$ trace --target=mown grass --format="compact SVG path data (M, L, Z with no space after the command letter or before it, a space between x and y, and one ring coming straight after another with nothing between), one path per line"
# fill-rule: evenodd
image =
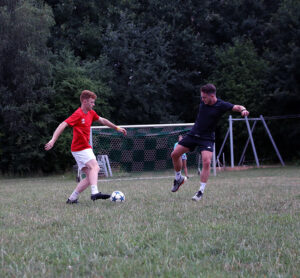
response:
M89 190L81 194L79 205L66 205L65 201L75 186L74 179L59 177L24 179L0 179L0 277L300 277L300 167L286 167L284 168L256 169L237 172L223 172L211 178L201 202L192 202L191 198L199 186L199 177L195 175L176 193L171 193L172 179L166 179L99 182L99 189L104 192L111 192L117 189L126 193L126 203L116 204L106 200L93 202L89 198ZM151 173L156 177L162 173Z

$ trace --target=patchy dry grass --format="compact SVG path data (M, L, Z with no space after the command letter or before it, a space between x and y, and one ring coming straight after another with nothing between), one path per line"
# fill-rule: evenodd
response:
M138 180L117 180L109 182L99 182L99 189L107 193L117 189L126 193L126 202L122 204L115 204L109 201L89 201L89 191L82 193L79 205L66 205L65 201L75 187L74 180L62 177L23 179L0 179L0 277L173 277L300 277L300 167L286 167L284 168L258 169L236 172L223 172L211 178L201 202L192 202L191 198L199 186L199 177L194 176L176 193L171 193L172 179Z

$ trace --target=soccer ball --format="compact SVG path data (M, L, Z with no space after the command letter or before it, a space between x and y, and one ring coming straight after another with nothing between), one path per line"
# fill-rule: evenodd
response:
M120 191L114 191L111 195L110 200L113 202L123 202L125 201L125 197L124 193L123 193Z

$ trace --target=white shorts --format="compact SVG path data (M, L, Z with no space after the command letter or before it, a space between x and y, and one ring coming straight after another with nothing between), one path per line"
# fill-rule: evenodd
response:
M80 170L85 167L86 167L86 163L91 160L94 159L96 160L96 158L94 154L92 149L91 148L76 152L72 152L72 154L75 159Z

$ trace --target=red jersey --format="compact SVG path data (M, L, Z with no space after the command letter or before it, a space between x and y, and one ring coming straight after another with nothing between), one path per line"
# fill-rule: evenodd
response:
M71 151L74 152L81 151L85 149L92 148L89 143L90 135L90 128L93 122L98 120L100 118L94 110L89 111L86 115L81 108L78 108L70 117L65 120L65 121L69 126L73 127L73 138L71 147Z

